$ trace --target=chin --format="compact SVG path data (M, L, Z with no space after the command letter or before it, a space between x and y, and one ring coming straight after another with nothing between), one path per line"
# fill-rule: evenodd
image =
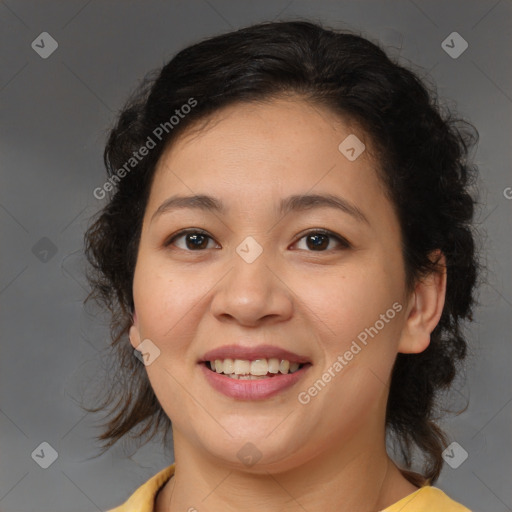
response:
M211 444L205 445L204 449L219 463L231 469L239 471L245 471L256 474L264 474L270 472L282 472L296 467L305 456L299 452L300 447L304 446L303 440L299 440L295 443L289 443L289 437L284 439L280 436L266 437L260 435L257 439L246 436L239 440L228 437L221 446L214 439Z

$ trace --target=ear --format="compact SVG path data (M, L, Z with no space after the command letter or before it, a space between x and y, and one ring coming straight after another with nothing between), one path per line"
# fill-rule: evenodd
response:
M136 312L134 310L133 317L133 322L131 328L130 326L129 335L130 343L134 349L138 346L139 346L141 342L141 338L140 334L138 321Z
M403 328L398 347L398 353L419 353L424 351L430 343L430 335L438 323L441 317L445 301L447 276L445 256L439 249L430 254L431 261L437 261L439 270L432 272L418 282L406 308L405 324Z

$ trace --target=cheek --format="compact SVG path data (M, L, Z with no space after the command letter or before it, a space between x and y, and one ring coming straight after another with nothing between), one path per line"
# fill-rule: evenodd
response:
M201 322L201 318L205 313L205 301L213 283L200 279L198 275L176 271L155 258L140 258L135 272L133 290L141 337L150 339L159 349L164 357L160 361L160 365L165 364L165 368L175 374L185 372L184 366L193 360L190 347L197 335L197 329ZM158 378L157 371L148 366L148 373L150 377Z
M162 338L165 334L185 313L190 306L189 302L193 301L193 287L183 282L174 272L164 269L163 265L154 258L146 257L143 253L139 258L136 266L133 285L133 291L135 306L141 328L148 331L147 336L151 333L155 337Z
M297 276L294 288L300 292L300 299L314 315L309 315L325 335L324 339L329 341L332 349L341 350L357 338L360 333L364 333L378 322L379 337L395 336L396 332L396 311L392 309L394 303L400 300L400 279L392 269L386 268L377 259L346 266L343 270L324 275L314 276ZM381 315L386 317L381 321ZM385 314L391 308L389 314Z
M161 266L153 260L141 258L135 272L133 289L135 305L137 311L140 333L143 338L150 339L158 348L160 352L154 362L146 367L147 375L153 390L168 417L175 421L180 415L185 415L190 405L183 390L187 386L189 369L186 363L190 344L196 334L192 326L197 324L197 313L199 309L194 308L202 294L190 284L190 279L185 279L168 270L164 272Z

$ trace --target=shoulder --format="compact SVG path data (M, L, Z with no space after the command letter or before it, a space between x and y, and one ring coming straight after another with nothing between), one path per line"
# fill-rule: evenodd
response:
M173 464L163 469L148 480L142 485L121 505L106 512L153 512L155 499L158 492L162 487L171 477L174 474L175 464Z
M441 510L444 512L472 512L468 508L450 498L440 489L430 486L426 486L421 488L382 511L383 512L430 512L433 510Z

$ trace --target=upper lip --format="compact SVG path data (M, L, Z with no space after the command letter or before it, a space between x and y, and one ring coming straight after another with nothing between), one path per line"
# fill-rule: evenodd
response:
M260 345L248 347L239 345L226 345L221 347L211 350L204 354L200 362L229 359L253 360L260 359L268 359L273 358L282 359L301 364L310 363L309 358L294 353L276 346L268 345Z

